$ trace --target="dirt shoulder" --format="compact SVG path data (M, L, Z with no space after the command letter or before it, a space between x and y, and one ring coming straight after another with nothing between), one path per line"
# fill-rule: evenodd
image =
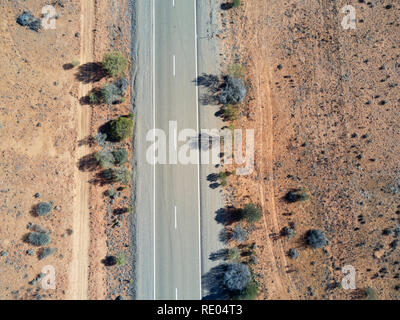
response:
M339 10L350 3L342 1L320 4L314 1L243 1L239 8L226 11L222 18L227 27L224 41L226 45L227 63L240 63L245 66L249 95L239 120L234 123L236 127L254 128L256 139L256 170L252 176L232 178L229 188L233 206L240 207L249 202L259 203L263 209L263 217L249 239L257 243L257 264L252 267L260 284L259 299L352 299L365 297L367 288L371 288L378 299L399 299L395 288L399 277L397 244L399 232L397 143L399 134L396 107L399 103L398 7L386 1L373 1L372 5L351 1L357 12L357 26L355 30L344 30L340 24L344 15ZM311 229L319 229L325 233L329 243L325 248L315 250L305 245L305 233ZM343 290L340 283L343 275L340 269L346 265L353 265L357 273L357 290ZM289 204L282 200L290 190L302 188L311 196L308 201ZM280 235L283 227L294 226L296 236L290 239ZM296 249L299 255L298 259L289 259L288 249Z
M129 226L131 219L115 213L120 206L129 206L131 200L130 187L118 193L118 200L105 196L106 191L117 186L95 184L100 168L87 166L94 153L102 149L93 139L101 126L111 119L128 114L132 110L129 93L125 103L115 106L88 104L86 97L93 88L99 88L111 80L98 75L98 66L105 53L111 50L120 50L128 57L130 53L130 34L132 11L128 1L112 1L104 2L69 0L53 2L56 29L41 29L37 32L17 24L16 18L27 9L37 18L41 17L42 10L49 2L28 0L23 2L12 1L0 3L0 35L2 46L0 50L0 60L3 66L0 72L1 91L0 98L0 149L1 155L0 190L1 216L2 226L0 230L0 268L4 276L0 279L0 299L107 299L130 295L132 265ZM34 246L27 241L27 236L34 232L48 235L51 239L49 244ZM126 262L112 269L106 269L102 261L108 254L126 258ZM55 272L55 288L45 289L41 283L47 271L49 265ZM40 202L52 203L52 211L47 216L37 216L36 207ZM131 148L130 143L120 143L118 147ZM43 252L52 252L47 256L43 258Z

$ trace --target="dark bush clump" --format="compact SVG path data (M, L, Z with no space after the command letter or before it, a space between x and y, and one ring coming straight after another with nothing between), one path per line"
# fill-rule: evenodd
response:
M118 52L111 52L106 54L103 60L102 64L104 69L110 77L122 77L125 73L128 67L129 63L122 53Z
M52 202L42 202L38 204L35 211L38 216L44 216L50 213L53 208L53 206Z
M111 182L119 182L125 185L129 185L131 178L131 172L125 167L121 167L123 168L108 169L103 171L103 177Z
M306 240L307 244L316 249L317 248L321 248L327 245L327 241L326 240L325 235L321 230L317 230L311 229L313 230L309 230L306 234Z
M45 246L49 244L51 239L49 235L45 233L33 232L28 235L28 242L36 246Z
M260 220L262 216L262 210L260 207L253 204L246 204L242 210L241 214L242 214L243 219L250 223L254 223Z
M110 122L110 136L112 140L117 142L122 141L126 139L132 135L133 125L133 121L132 117L128 116L130 117L121 117Z
M121 165L127 162L128 160L128 153L126 149L124 149L120 148L122 149L117 149L117 150L112 152L112 154L114 158L114 164L117 165Z
M287 202L292 203L299 201L305 201L309 199L309 195L307 193L304 189L295 189L297 190L292 190L287 193L284 198Z
M290 239L296 236L296 232L295 229L291 228L287 226L285 226L282 230L281 234L282 236L286 236Z
M292 259L297 259L299 256L299 252L295 249L291 248L288 253L289 257Z
M246 288L248 284L251 279L251 274L249 268L245 264L239 263L228 264L226 271L224 275L223 281L226 287L230 292L235 293L240 293Z
M246 88L243 80L239 78L234 78L230 76L226 76L225 78L225 82L222 87L219 97L220 102L223 104L227 105L229 104L234 105L239 103L243 101L246 95Z
M117 258L114 256L107 256L103 261L104 265L107 266L113 266L117 264Z
M39 258L39 260L41 260L47 257L48 256L53 254L56 250L55 248L42 248L44 249L40 251L38 256Z
M19 15L16 21L19 25L28 27L33 30L37 32L40 29L41 25L41 20L34 17L31 12L27 11L25 11L20 15Z

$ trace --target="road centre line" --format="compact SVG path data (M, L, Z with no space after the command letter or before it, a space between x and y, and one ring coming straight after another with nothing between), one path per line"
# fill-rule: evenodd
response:
M173 75L176 76L176 57L177 56L173 55Z
M175 229L177 229L177 209L175 205Z

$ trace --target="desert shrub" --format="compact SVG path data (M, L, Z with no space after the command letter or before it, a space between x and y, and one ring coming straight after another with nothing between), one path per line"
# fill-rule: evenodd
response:
M237 8L238 7L240 6L241 2L241 0L233 0L233 7Z
M254 223L260 220L262 216L262 210L259 206L252 204L246 204L242 210L241 214L243 219L250 223Z
M255 300L258 294L259 286L257 282L253 280L250 280L248 284L244 290L240 293L231 297L235 300Z
M101 91L103 97L105 102L108 104L115 104L124 102L124 97L126 93L129 83L126 79L118 79L118 80L114 82L111 84L106 84Z
M224 187L227 185L227 173L225 172L220 172L218 175L218 179L220 183L221 186Z
M53 203L51 202L42 202L38 204L35 211L38 216L44 216L49 214L53 208Z
M110 52L105 55L102 64L104 69L107 73L109 76L118 78L123 76L125 73L128 67L129 63L122 53L118 52Z
M240 249L236 247L228 249L227 255L227 259L232 262L237 261L239 259L240 255Z
M244 78L245 72L245 68L243 65L239 64L233 64L228 67L228 72L232 77L237 78Z
M28 242L36 246L45 246L49 244L51 239L49 235L45 233L35 232L33 232L28 235Z
M309 199L309 196L307 192L303 189L294 189L296 190L292 190L287 193L284 198L287 202L292 203L300 201L305 201Z
M39 260L41 260L47 257L48 256L53 254L56 250L55 248L42 248L44 249L40 251L38 256Z
M124 167L120 167L122 168L108 169L103 172L103 177L108 180L121 183L127 186L130 182L131 177L131 173L128 168Z
M103 150L98 152L95 154L95 158L97 162L102 168L107 169L112 167L114 163L115 159L114 158L113 153L108 150L103 149Z
M106 191L106 195L111 198L116 198L117 194L117 192L113 189L115 188L112 188Z
M281 234L284 236L286 236L290 239L296 236L296 232L295 229L291 228L287 226L285 226L282 230Z
M98 144L99 145L103 147L105 146L105 143L107 139L107 134L99 132L94 138L94 139Z
M242 242L247 240L248 238L248 233L242 226L238 224L233 228L230 236L230 240L233 240L238 242Z
M327 245L327 241L326 240L325 235L321 230L317 230L311 229L313 230L309 230L306 234L306 240L307 244L316 249L317 248L321 248Z
M288 256L292 259L297 259L299 256L299 252L295 249L291 248L288 253Z
M366 299L371 300L376 300L377 298L375 290L371 287L367 287L365 290Z
M117 165L121 165L127 162L128 160L128 153L126 149L120 148L122 149L118 149L112 152L112 154L114 158L114 164Z
M223 277L223 282L226 287L230 292L235 293L239 293L243 291L247 286L251 278L251 274L249 268L245 264L239 263L232 263L227 266L227 269Z
M124 266L126 263L126 258L124 254L120 254L116 259L117 264L120 266Z
M17 20L16 20L19 25L28 27L33 30L37 32L41 27L41 21L39 18L35 18L30 11L24 11L22 14L17 17Z
M237 119L237 115L238 111L236 107L232 105L228 105L222 108L223 119L226 121L234 121Z
M121 141L126 139L132 135L133 125L133 121L132 117L121 117L119 118L111 121L110 124L110 136L113 141Z
M89 100L90 104L99 104L101 100L97 92L92 91L91 93L90 91L88 98L89 96Z
M239 103L243 101L247 93L245 85L243 80L239 78L235 78L231 76L226 76L225 81L222 87L219 97L219 99L221 103L226 105L230 104L234 105Z
M73 60L71 64L73 67L77 67L80 63L79 61L75 60Z

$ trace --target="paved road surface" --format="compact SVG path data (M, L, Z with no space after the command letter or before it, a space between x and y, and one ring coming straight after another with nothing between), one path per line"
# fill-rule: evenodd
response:
M196 44L195 1L181 0L156 0L147 2L139 1L137 5L138 27L138 47L151 45L146 58L139 52L139 66L152 65L151 75L138 72L143 78L139 77L135 80L147 82L149 77L153 83L137 84L138 96L137 103L146 102L146 105L140 105L137 117L138 126L136 134L138 155L138 195L137 200L138 224L137 299L201 299L200 227L199 188L199 165L169 164L165 165L158 164L154 166L147 162L146 153L149 144L144 141L149 129L157 128L164 130L168 139L172 139L170 146L173 150L178 149L180 144L176 140L181 129L190 128L198 131L197 88L193 82L196 78L196 65L197 61ZM152 25L140 26L141 13L149 13ZM170 121L177 121L176 134L168 134ZM147 189L143 188L147 181Z

